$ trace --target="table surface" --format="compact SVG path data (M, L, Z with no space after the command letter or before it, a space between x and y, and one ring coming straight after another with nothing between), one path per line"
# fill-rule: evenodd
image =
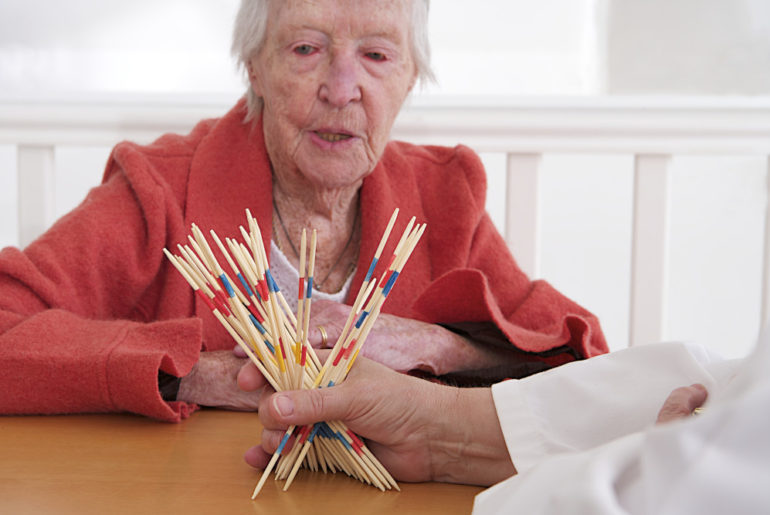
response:
M256 414L206 410L195 413L181 424L167 424L132 415L91 415L0 417L0 513L17 514L151 513L172 514L218 513L231 514L246 513L279 514L357 513L361 514L394 513L446 514L470 513L474 496L482 490L478 487L432 483L410 484L400 482L401 491L380 491L342 474L325 474L302 470L287 492L282 491L283 483L269 479L256 501L249 498L260 474L242 461L244 451L259 441L261 427Z

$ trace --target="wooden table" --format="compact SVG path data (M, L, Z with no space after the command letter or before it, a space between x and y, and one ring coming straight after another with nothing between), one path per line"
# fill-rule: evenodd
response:
M196 413L181 424L166 424L131 415L81 415L38 417L0 417L0 514L157 513L161 515L207 513L237 514L242 513L315 515L324 513L347 514L400 513L441 514L470 513L474 497L482 488L438 483L400 484L402 491L383 492L340 474L325 474L302 471L286 493L281 490L283 483L269 480L257 500L251 501L250 496L260 474L242 461L245 449L258 442L261 427L255 414L208 410Z

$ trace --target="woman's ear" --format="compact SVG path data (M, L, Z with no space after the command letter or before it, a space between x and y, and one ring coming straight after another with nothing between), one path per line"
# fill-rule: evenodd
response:
M252 57L252 58L248 60L246 64L246 68L248 73L248 79L252 90L254 94L258 97L262 97L262 89L258 77L255 64L257 59L256 57Z

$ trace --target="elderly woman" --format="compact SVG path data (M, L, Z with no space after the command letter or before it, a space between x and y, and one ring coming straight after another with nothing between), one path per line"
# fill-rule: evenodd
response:
M397 370L455 380L491 381L517 376L607 351L597 319L541 281L530 282L520 270L484 210L485 178L479 158L468 148L421 147L387 140L395 118L418 79L430 77L426 39L428 0L399 0L385 3L372 0L243 0L236 22L233 48L248 75L248 95L220 119L202 121L186 136L166 135L147 147L125 142L114 147L101 186L91 191L84 202L23 251L7 248L0 255L0 380L2 413L40 413L130 411L165 420L178 420L200 405L256 410L259 395L240 392L234 381L243 361L232 353L233 341L163 257L162 249L184 241L192 221L223 236L235 236L247 207L257 217L278 285L292 292L296 285L300 229L310 227L318 230L317 281L312 324L312 344L322 346L336 338L349 308L343 305L360 286L384 226L395 207L429 226L368 339L364 354Z

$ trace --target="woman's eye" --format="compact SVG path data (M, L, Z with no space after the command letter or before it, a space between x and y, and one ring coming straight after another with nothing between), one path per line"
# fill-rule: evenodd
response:
M386 60L386 55L380 52L367 52L365 55L370 59L376 61L382 61Z
M300 55L309 55L314 51L314 47L311 47L313 46L306 44L302 44L304 45L298 45L298 46L294 48L294 52Z

